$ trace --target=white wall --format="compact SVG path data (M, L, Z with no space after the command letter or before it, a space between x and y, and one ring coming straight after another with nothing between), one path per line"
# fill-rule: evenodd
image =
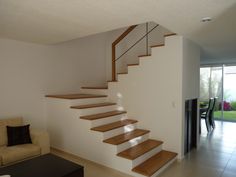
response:
M185 123L184 125L185 111L185 101L191 99L199 98L200 81L199 76L200 78L200 47L191 41L187 39L183 39L183 64L182 73L183 83L182 96L182 114L183 120L182 131L183 129L182 136L184 137L184 131ZM197 115L197 134L198 138L197 138L199 141L199 132L198 134L199 128L199 115ZM184 148L182 148L182 154L184 154ZM182 140L182 144L184 144L184 138Z
M191 41L187 39L184 39L183 42L183 99L187 99L198 98L199 96L199 86L200 68L200 48L196 44Z
M100 34L55 45L47 46L4 39L0 39L0 51L1 55L0 60L0 118L6 118L16 116L23 116L27 122L31 123L34 127L45 128L45 123L46 119L45 112L45 94L62 93L71 93L78 92L81 86L93 84L103 84L106 79L105 48L104 49L105 35L104 34Z
M72 83L71 86L77 86L77 90L81 86L89 86L104 85L106 82L106 50L105 46L106 46L107 33L103 33L94 35L62 43L58 44L54 46L56 55L57 58L65 61L65 65L63 66L66 70L64 72L71 70L71 71L76 79L71 79Z

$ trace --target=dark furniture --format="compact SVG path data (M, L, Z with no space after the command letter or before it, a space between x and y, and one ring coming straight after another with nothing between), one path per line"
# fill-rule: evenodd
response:
M185 111L184 136L184 154L186 154L192 150L193 149L197 147L197 124L198 118L197 120L198 103L198 99L196 98L194 99L186 100L185 103Z
M205 122L208 133L209 132L211 128L210 123L210 111L214 100L212 99L214 98L210 98L208 104L208 108L207 106L206 112L201 113L200 115L201 119L205 119Z
M213 101L213 104L210 110L209 121L210 119L210 124L214 130L215 126L214 113L214 109L216 104L217 98L216 96Z
M209 100L208 107L206 108L200 108L200 117L201 119L205 119L206 126L208 133L211 129L211 126L214 130L215 126L214 115L214 110L217 98L216 97L214 98L210 98Z
M74 163L61 158L51 154L47 154L42 156L41 156L25 161L9 166L0 168L0 175L11 175L11 177L83 177L84 175L83 166L78 165Z

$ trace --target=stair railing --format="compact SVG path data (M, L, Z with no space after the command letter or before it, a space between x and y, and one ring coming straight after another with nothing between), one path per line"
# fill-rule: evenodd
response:
M112 44L112 81L116 81L116 61L117 61L128 52L135 46L140 42L146 37L146 55L148 55L148 40L149 36L148 35L155 29L159 26L159 24L155 25L152 29L148 31L148 23L146 23L146 33L132 45L124 52L118 57L116 59L116 45L126 37L132 30L138 26L139 25L133 25L131 26L115 40Z

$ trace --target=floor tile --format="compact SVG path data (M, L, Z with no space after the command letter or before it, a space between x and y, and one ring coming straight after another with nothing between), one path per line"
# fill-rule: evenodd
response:
M205 124L202 121L202 129L203 127L202 133L200 137L200 148L192 150L189 154L188 153L185 157L180 163L176 163L163 173L159 177L236 177L236 137L232 136L233 132L235 132L236 128L236 123L231 123L227 122L223 123L216 121L216 128L212 132L208 133L204 128Z

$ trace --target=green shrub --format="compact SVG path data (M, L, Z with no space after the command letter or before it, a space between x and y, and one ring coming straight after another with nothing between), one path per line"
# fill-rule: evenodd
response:
M218 101L216 101L214 109L214 111L218 111L221 110L220 104L222 104Z
M232 102L231 101L231 106L232 110L235 110L236 112L236 101Z

